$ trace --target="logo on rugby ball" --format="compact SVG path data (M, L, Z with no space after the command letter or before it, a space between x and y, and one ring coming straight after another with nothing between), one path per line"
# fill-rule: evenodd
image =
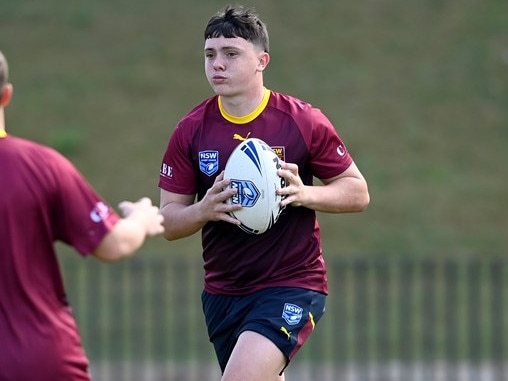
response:
M259 198L261 193L252 181L246 180L241 180L231 179L230 185L232 189L237 189L237 193L231 197L231 204L240 204L244 207L250 207L254 206Z
M281 167L280 160L271 148L262 140L255 138L250 138L237 145L227 160L224 171L224 178L229 180L228 188L235 189L236 193L225 201L227 204L242 205L240 209L228 213L241 222L240 228L250 234L262 234L273 226L278 219L281 209L280 201L284 198L278 194L277 189L284 186L284 179L277 175L277 169Z

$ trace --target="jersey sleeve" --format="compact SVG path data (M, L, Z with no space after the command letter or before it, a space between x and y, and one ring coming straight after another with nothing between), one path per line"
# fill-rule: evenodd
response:
M191 155L191 150L190 139L186 127L180 122L175 129L170 139L166 150L163 156L159 177L159 188L171 192L181 194L193 194L197 193L197 187L194 164Z
M312 128L312 134L310 146L311 161L311 165L314 176L323 179L331 178L339 175L347 169L352 164L353 160L346 147L332 123L329 120L319 109L312 108L308 115Z
M53 168L54 183L51 210L53 217L54 238L74 247L82 255L90 254L99 244L106 234L110 232L120 218L111 206L101 198L78 170L66 158L62 157Z

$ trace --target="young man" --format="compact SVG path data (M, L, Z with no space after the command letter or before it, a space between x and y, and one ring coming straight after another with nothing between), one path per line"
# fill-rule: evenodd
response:
M81 345L78 329L66 296L54 246L55 241L60 240L72 246L83 255L90 253L102 261L113 262L132 255L144 242L147 237L161 234L163 217L147 197L135 202L122 202L120 208L126 217L120 218L114 211L92 188L72 164L53 149L6 134L4 110L12 97L13 87L8 81L8 67L4 55L0 51L0 179L2 195L0 199L0 381L89 381L88 361Z
M329 120L317 109L300 100L266 89L263 83L263 72L269 63L268 34L264 23L250 10L228 7L209 20L204 33L205 73L216 95L197 106L179 122L170 139L162 164L159 185L161 189L161 211L165 219L165 239L175 240L195 233L201 229L205 275L205 283L202 300L210 341L214 344L224 381L284 380L284 369L308 337L323 313L327 291L326 271L321 248L320 233L315 211L338 213L363 211L369 203L367 184ZM238 228L239 222L228 214L240 206L224 204L236 191L227 188L230 179L225 179L222 172L229 156L239 141L248 137L260 138L276 149L285 163L279 173L289 185L278 192L286 197L281 204L286 207L279 220L271 229L260 235L251 235ZM313 186L313 175L322 180L323 186Z

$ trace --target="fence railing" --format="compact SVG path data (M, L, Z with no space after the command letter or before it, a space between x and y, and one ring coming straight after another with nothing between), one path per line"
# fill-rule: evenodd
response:
M328 259L330 293L325 314L312 337L286 371L287 381L325 380L376 381L497 381L508 380L508 259L378 259ZM96 381L123 380L173 380L178 381L219 380L220 376L211 345L208 341L201 310L202 270L200 261L170 258L150 260L146 256L110 266L88 262L66 262L63 267L70 300L78 320L84 344L92 365L92 373Z

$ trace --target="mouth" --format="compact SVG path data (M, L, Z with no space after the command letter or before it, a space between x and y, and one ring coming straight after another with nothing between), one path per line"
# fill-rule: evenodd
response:
M215 84L220 84L224 83L227 79L225 76L219 75L215 75L213 76L212 77L212 82Z

